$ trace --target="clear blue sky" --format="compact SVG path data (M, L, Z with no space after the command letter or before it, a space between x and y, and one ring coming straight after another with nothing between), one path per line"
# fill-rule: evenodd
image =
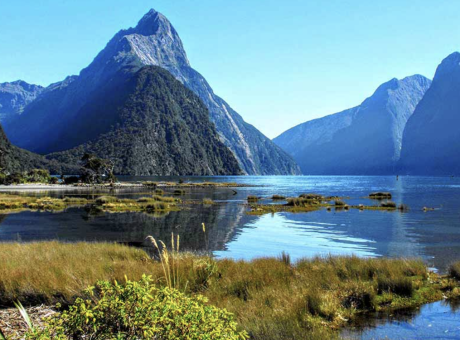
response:
M295 0L133 0L0 0L0 82L22 79L29 82L44 85L61 80L71 74L76 74L89 63L119 29L133 26L150 8L154 8L167 16L179 32L193 67L205 76L217 94L222 97L248 121L272 138L296 124L357 105L374 91L378 85L394 77L400 78L417 73L432 78L436 68L442 59L452 52L460 49L460 0L387 0L383 1Z

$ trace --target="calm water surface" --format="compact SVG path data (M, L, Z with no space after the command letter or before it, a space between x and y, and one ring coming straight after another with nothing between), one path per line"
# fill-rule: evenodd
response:
M0 241L57 239L65 241L87 240L131 242L140 242L148 235L168 240L171 232L180 233L185 248L193 250L212 250L216 256L249 259L262 256L277 256L282 250L290 253L293 258L332 254L355 254L360 256L421 257L431 266L441 271L445 271L450 262L460 258L460 178L426 177L400 177L398 182L395 177L291 176L245 176L241 177L181 177L187 181L212 181L245 183L259 186L239 188L235 191L225 188L215 190L201 189L188 190L185 199L201 200L209 197L219 203L212 206L192 205L184 210L163 215L149 215L137 213L92 215L80 208L69 208L65 213L25 212L0 216ZM351 210L338 212L322 210L308 213L279 213L260 216L246 215L245 199L249 195L254 195L268 198L275 193L293 197L306 192L349 197L346 201L351 204L376 204L365 197L372 191L391 191L394 202L407 204L410 208L407 213ZM138 189L113 192L121 197L137 198L150 193ZM79 195L100 195L101 191L77 192L56 192L36 193L56 196ZM124 177L123 181L154 180L170 180L176 178L142 177ZM205 242L201 228L202 221L206 224L209 235ZM424 206L437 208L433 211L422 212Z
M158 215L135 213L112 214L104 213L93 215L80 208L70 208L61 213L37 212L23 212L15 214L0 215L0 241L20 240L25 241L58 239L64 241L112 241L140 244L148 234L160 239L169 240L172 232L181 234L181 249L200 251L212 251L216 256L246 259L264 256L276 256L286 250L294 259L331 254L354 254L367 257L421 257L432 267L443 273L453 260L460 260L460 178L426 177L371 177L348 177L344 176L266 177L247 176L242 177L181 177L187 181L209 181L245 183L258 186L232 189L188 189L185 198L200 201L204 198L212 198L217 204L211 206L191 205L181 211ZM460 317L454 306L439 302L415 310L390 316L376 315L344 335L355 339L460 339ZM388 191L392 193L394 202L407 204L411 208L407 213L351 210L347 211L331 211L321 210L308 213L279 213L260 216L246 215L247 208L244 204L248 195L256 195L266 198L266 203L272 202L269 198L274 194L297 196L302 193L315 192L326 196L335 195L349 197L344 200L350 204L377 204L365 197L372 191ZM104 192L94 191L68 191L36 192L37 195L98 197ZM144 189L124 189L109 193L125 198L136 198L151 194ZM122 181L163 180L176 180L179 178L143 177L124 177ZM202 221L206 224L207 234L205 238L201 228ZM424 206L437 209L423 213Z

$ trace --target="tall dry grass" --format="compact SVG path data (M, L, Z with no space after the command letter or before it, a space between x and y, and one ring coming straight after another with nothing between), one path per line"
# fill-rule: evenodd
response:
M255 339L329 339L337 336L336 331L357 314L380 309L412 306L460 294L457 281L429 272L422 261L401 259L365 259L354 257L328 257L292 262L287 253L277 258L265 258L249 261L237 261L229 259L216 260L208 256L200 256L180 252L180 239L173 235L170 246L155 240L161 261L153 261L143 251L115 244L99 243L66 244L55 242L46 242L26 244L0 244L0 296L5 304L18 299L26 303L69 301L98 280L124 280L125 274L129 279L138 280L144 273L152 276L158 284L178 288L188 294L200 293L209 299L209 303L234 313L239 324Z

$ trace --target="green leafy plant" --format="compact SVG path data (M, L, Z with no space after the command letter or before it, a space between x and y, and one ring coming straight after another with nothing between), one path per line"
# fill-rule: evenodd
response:
M78 298L74 305L70 306L68 310L50 317L42 330L29 332L25 338L31 340L62 339L111 339L115 340L136 339L210 339L224 339L235 340L248 338L246 331L239 331L231 313L213 306L207 305L207 299L200 295L189 297L177 290L169 287L157 288L150 277L144 275L140 281L127 281L123 284L100 281L95 286L87 289L88 299Z

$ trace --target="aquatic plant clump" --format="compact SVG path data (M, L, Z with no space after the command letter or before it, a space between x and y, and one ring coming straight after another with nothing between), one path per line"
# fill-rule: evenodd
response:
M390 199L392 198L392 194L389 192L374 192L370 194L369 193L369 198L374 199L381 200L386 199Z
M72 339L78 334L79 338L98 339L181 339L216 339L242 340L248 338L246 332L237 330L237 325L232 314L225 310L207 304L207 299L200 295L190 297L173 288L165 287L156 287L150 277L144 275L139 282L127 280L122 285L116 282L100 281L95 286L86 290L87 299L78 298L69 309L51 316L43 329L28 332L27 339L33 340L56 339Z

